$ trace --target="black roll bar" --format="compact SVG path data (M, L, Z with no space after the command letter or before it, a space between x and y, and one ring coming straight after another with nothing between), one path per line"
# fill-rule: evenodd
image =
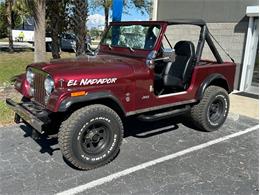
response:
M200 35L197 47L196 53L197 59L197 64L200 61L205 42L206 41L217 62L218 63L220 64L224 62L223 61L221 57L212 40L210 36L209 31L206 25L205 25L201 27Z
M221 63L219 64L223 63L223 61L219 53L214 44L208 31L208 29L206 26L207 30L206 37L205 36L206 40L206 41L210 48L212 52L218 63Z

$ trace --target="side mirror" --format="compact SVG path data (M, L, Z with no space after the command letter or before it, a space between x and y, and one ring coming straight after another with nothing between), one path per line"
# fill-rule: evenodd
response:
M146 64L149 68L153 69L155 65L154 66L155 58L157 53L154 49L153 51L151 51L148 55L146 59Z

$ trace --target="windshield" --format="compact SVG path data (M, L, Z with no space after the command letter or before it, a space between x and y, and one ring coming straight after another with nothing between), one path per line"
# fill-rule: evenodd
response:
M132 49L151 50L153 49L158 36L160 32L160 26L158 25L124 25L122 26L111 26L107 33L106 34L103 38L101 42L102 45L107 45L111 47L123 47Z

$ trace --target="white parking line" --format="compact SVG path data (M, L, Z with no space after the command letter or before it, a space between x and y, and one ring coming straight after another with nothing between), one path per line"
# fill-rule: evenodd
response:
M109 182L113 180L132 173L163 162L166 161L170 160L183 155L196 151L210 146L230 139L256 130L259 128L259 124L255 126L251 127L242 131L231 134L214 140L209 141L205 143L191 147L181 151L150 161L146 162L130 168L124 170L107 176L90 182L70 189L59 193L56 195L73 195L95 187Z

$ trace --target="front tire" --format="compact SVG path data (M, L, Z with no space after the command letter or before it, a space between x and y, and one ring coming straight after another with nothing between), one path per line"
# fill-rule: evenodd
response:
M214 131L218 129L222 126L226 119L229 111L229 105L230 103L228 94L226 90L220 87L216 86L209 86L205 91L202 100L191 108L191 118L195 126L196 126L200 129L206 131Z
M74 112L67 120L62 123L59 134L58 135L58 139L61 151L65 159L74 166L79 169L86 170L93 169L106 164L113 160L119 151L120 146L123 138L123 126L122 122L120 118L115 111L106 106L96 104L98 105L93 105L84 107Z

